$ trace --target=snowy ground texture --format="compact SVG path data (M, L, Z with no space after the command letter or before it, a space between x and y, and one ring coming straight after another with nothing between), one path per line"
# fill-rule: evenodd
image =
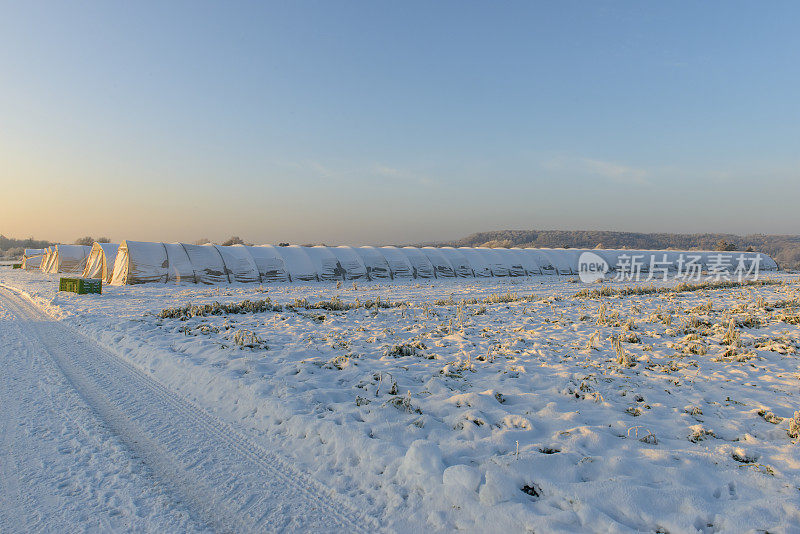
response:
M265 451L275 451L318 484L390 531L444 530L491 531L795 532L800 524L800 382L800 281L793 275L772 275L773 285L669 292L672 283L662 283L660 293L575 295L587 287L568 277L439 281L398 283L237 285L213 287L159 285L104 287L102 296L57 293L57 276L1 269L0 284L21 290L62 325L88 336L151 379L232 427ZM14 438L36 442L34 432L81 450L88 447L110 457L125 456L126 445L112 436L85 444L70 429L70 406L42 404L23 426L23 414L3 414L3 426L16 429ZM94 527L131 526L148 530L205 528L208 522L176 511L160 515L153 511L167 498L157 492L138 497L136 521L97 522ZM118 472L90 478L91 462L70 466L63 463L25 475L33 482L58 479L85 489L128 478L135 490L139 473L120 459ZM26 363L3 350L6 382ZM42 380L44 389L64 388L56 375ZM66 423L56 432L46 426L61 413ZM187 307L218 302L228 306ZM25 344L22 334L10 342ZM41 516L35 525L48 529Z

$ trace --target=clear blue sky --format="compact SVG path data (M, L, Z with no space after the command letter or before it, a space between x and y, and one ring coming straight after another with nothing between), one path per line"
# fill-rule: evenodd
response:
M794 2L215 2L7 2L0 5L0 234L70 240L82 235L110 234L113 239L183 240L222 239L234 233L254 242L390 243L456 238L480 230L518 228L699 232L710 231L800 233L800 3Z

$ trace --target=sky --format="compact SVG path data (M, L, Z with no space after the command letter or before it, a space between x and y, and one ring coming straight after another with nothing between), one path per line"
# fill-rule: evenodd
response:
M800 30L800 2L620 2L316 1L246 2L0 1L0 234L70 242L83 235L158 241L222 240L234 234L254 243L390 244L456 239L478 231L508 229L582 229L673 232L800 233Z

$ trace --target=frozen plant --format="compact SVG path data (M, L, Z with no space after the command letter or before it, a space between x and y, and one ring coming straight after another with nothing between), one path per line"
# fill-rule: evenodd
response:
M640 426L634 426L628 429L627 436L630 437L632 429L634 432L635 438L644 443L651 444L655 445L659 443L657 437L647 428L647 434L640 438L639 435L639 429L643 427L639 425Z
M410 391L409 390L406 396L395 396L389 399L385 404L389 404L402 411L409 413L422 414L422 410L418 407L412 404ZM397 395L396 388L396 383L394 393L390 392L393 395Z
M206 304L196 305L192 304L181 307L163 309L157 316L161 318L168 318L185 319L193 317L213 315L243 314L246 313L259 313L269 311L279 311L282 309L280 305L272 305L269 298L264 298L266 299L253 301L247 300L237 303L223 303L215 302L211 304Z
M297 308L307 308L310 306L309 301L305 298L301 298L303 299L297 299L293 302L292 307Z
M420 341L415 341L393 346L385 350L384 355L397 358L407 356L422 356L424 350L428 347Z
M645 443L655 445L657 445L659 442L657 438L653 433L648 430L648 434L639 439L639 441Z
M240 329L235 332L233 338L234 342L237 346L250 348L254 348L260 346L262 342L255 333L249 330L245 329Z
M350 355L338 355L327 362L324 366L325 368L332 369L342 370L349 365Z
M519 296L517 293L507 292L503 294L494 293L483 299L483 302L487 304L493 304L508 303L512 302L521 301L531 302L535 300L535 295L523 296Z
M722 339L722 344L730 346L741 346L740 336L736 328L736 323L734 319L731 319L727 330L725 334Z
M624 349L621 342L620 337L615 337L613 343L613 345L617 356L616 363L621 366L626 367L632 367L635 365L635 361L633 359Z
M797 438L800 437L800 411L795 411L792 418L789 423L788 431L788 435L793 438Z
M779 424L783 419L777 416L772 412L764 409L758 410L758 415L762 417L765 421L774 424Z
M692 428L692 431L688 438L689 441L693 443L697 443L705 440L710 437L715 438L716 436L713 431L705 429L699 426Z
M600 334L599 330L595 330L591 335L588 341L586 349L591 350L595 348L595 340L599 340Z
M606 316L607 306L605 302L603 302L598 309L598 318L596 324L598 325L602 325L606 323Z
M641 341L640 337L634 333L633 332L629 332L625 334L620 334L619 339L622 341L629 343L640 343Z

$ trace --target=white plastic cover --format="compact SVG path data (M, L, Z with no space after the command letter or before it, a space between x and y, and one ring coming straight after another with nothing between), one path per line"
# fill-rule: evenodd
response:
M759 272L762 271L774 270L776 266L774 260L763 254L732 251L701 251L703 266L704 270L711 272L734 272L739 266L739 258L742 257L742 263L745 270L750 269L756 257L760 256L758 268Z
M678 267L679 260L681 256L682 252L678 251L670 250L663 251L659 251L667 254L667 260L669 263L669 269L672 271L677 271ZM661 257L658 258L661 260Z
M322 280L385 279L391 276L399 279L440 277L501 276L514 276L542 274L570 274L578 269L578 259L585 249L511 249L465 248L365 247L274 247L266 245L257 247L171 244L124 241L118 248L112 279L113 284L134 284L146 282L187 281L211 283L304 280ZM623 259L636 257L640 273L648 274L644 266L655 260L654 266L675 271L680 258L700 257L699 264L706 270L715 265L720 253L730 273L737 268L740 255L744 260L744 268L748 268L759 258L759 271L777 270L777 263L766 254L741 252L608 250L596 249L590 251L604 258L613 269ZM23 263L39 261L48 263L51 269L65 269L86 260L83 256L86 247L70 245L56 245L42 255L23 258ZM107 278L115 245L95 243L84 271L83 275Z
M39 249L27 248L25 249L24 250L24 256L27 257L37 256L42 255L45 253L46 249Z
M588 249L570 248L560 250L566 260L568 264L572 274L579 274L579 264L580 256Z
M521 264L527 275L538 275L542 274L541 269L534 255L525 253L523 249L515 247L507 250L517 259L514 261Z
M413 268L406 256L401 250L396 247L390 246L385 246L378 248L379 252L384 256L390 268L392 277L393 279L404 278L413 278Z
M457 250L465 256L471 267L475 277L491 277L492 273L491 268L487 260L479 250L472 248L460 248Z
M508 277L510 274L510 265L507 263L506 258L495 249L484 247L476 248L482 255L489 266L494 277Z
M676 269L677 270L679 262L679 258L683 256L683 263L682 270L686 271L686 264L691 261L702 266L702 269L706 269L708 251L690 250L688 251L668 251L670 255L674 254Z
M759 266L759 271L774 271L778 270L778 265L776 261L769 256L763 253L751 253L754 257L756 256L760 257Z
M167 281L177 283L196 283L197 281L193 267L183 244L179 243L165 243L164 246L167 253L168 262L167 269Z
M51 255L51 247L47 247L44 252L40 266L40 270L43 272L48 272L48 266L50 261Z
M557 274L556 268L550 255L540 249L523 249L523 252L533 258L538 264L543 275L553 275Z
M295 245L281 247L275 247L282 258L292 281L308 281L317 280L317 271L308 255L302 247Z
M43 258L42 262L40 266L40 270L43 272L48 272L48 267L51 259L52 253L52 252L48 250L43 257Z
M160 243L129 241L125 240L120 244L114 266L114 271L112 279L112 284L116 285L145 283L150 282L166 282L168 270L168 260L165 247Z
M612 249L593 249L591 252L601 257L608 265L610 273L617 270L619 258L620 251Z
M114 260L114 274L111 275L111 284L118 285L129 284L128 275L130 259L128 256L128 249L124 240L117 249L117 256Z
M539 249L550 258L552 264L555 268L557 274L564 275L568 275L573 274L568 257L563 252L567 249Z
M46 272L53 273L62 273L71 274L79 276L83 273L86 265L86 260L91 250L91 247L79 245L56 245L51 253L51 257Z
M52 246L50 250L49 255L47 267L47 272L51 272L51 270L53 266L56 262L57 255L56 254L56 246Z
M369 280L391 279L391 271L388 263L383 255L377 248L369 246L353 247L353 249L361 258L365 266Z
M666 267L668 271L673 272L677 270L678 262L680 255L683 254L685 263L689 260L689 255L694 254L691 252L685 252L665 250L650 250L646 251L622 249L623 250L607 249L592 249L587 251L597 255L604 259L609 266L611 272L619 271L620 269L624 269L629 272L633 269L631 262L635 259L637 265L640 273L649 273L651 265L654 269L653 273L653 277L658 278L663 276L662 268ZM646 264L647 268L642 267Z
M86 262L85 268L82 277L87 278L95 278L100 279L105 283L110 283L113 275L113 268L119 246L118 244L104 243L95 242L92 247Z
M230 281L242 283L252 283L260 281L259 271L253 258L246 247L242 245L224 246L214 245L222 258Z
M456 277L463 278L470 278L475 276L471 265L468 259L461 251L463 249L458 249L451 247L444 247L437 249L449 262L453 268Z
M424 247L419 249L428 259L431 263L435 271L437 278L451 278L455 277L455 272L452 265L445 257L439 249L432 247Z
M513 250L506 248L492 248L491 251L498 256L509 273L506 276L518 277L516 276L526 276L527 272L522 261L522 255Z
M22 268L25 270L40 270L42 261L45 255L41 254L40 255L24 256L22 263Z
M656 260L660 262L664 259L662 255L666 254L667 267L669 271L677 271L678 267L679 260L681 253L680 251L668 250L663 250L659 251L655 251L656 255Z
M758 272L778 270L777 263L769 256L763 253L755 252L725 251L693 251L683 252L669 251L677 255L683 254L686 262L690 256L696 257L700 256L699 262L705 271L710 270L733 273L740 267L740 256L742 260L743 275L752 269L749 275L755 274L754 263L758 257Z
M114 265L119 246L119 244L107 243L94 243L99 246L99 247L102 252L102 264L101 269L102 279L104 283L110 283L113 275Z
M663 278L663 269L666 268L668 272L673 272L677 270L677 266L679 254L674 251L662 250L651 250L646 253L644 261L648 263L648 271L652 271L652 276L655 278Z
M340 268L344 270L345 280L350 280L367 279L367 271L366 266L360 255L351 247L347 246L339 246L328 249L337 257Z
M415 247L404 247L398 250L403 252L411 265L413 270L413 277L426 279L429 278L435 278L436 276L434 267L426 255L419 249Z
M289 280L289 276L282 257L274 247L270 245L263 245L261 246L247 247L257 267L262 282L284 282Z
M339 263L335 255L331 252L327 246L318 246L309 247L301 247L308 255L312 262L316 271L319 281L331 281L344 279L344 273L340 271Z
M183 244L185 250L191 263L197 283L212 284L229 283L230 281L222 256L215 246L210 244L203 245Z
M625 249L621 250L616 250L617 270L623 269L629 271L634 260L635 260L637 264L641 264L642 258L635 258L635 256L641 255L639 251L631 249Z
M737 251L714 251L708 252L705 258L707 261L706 268L710 268L720 271L726 271L733 273L739 266L740 261L739 258L742 257L743 268L747 269L751 267L753 262L759 253L752 253ZM759 272L773 270L776 268L776 263L768 256L762 254L758 264Z
M635 265L638 269L640 273L650 273L652 255L651 251L643 250L631 250L630 253L632 257L635 261Z
M43 270L46 272L51 272L52 267L56 261L56 246L50 246L47 255L47 260L46 264L43 264Z

